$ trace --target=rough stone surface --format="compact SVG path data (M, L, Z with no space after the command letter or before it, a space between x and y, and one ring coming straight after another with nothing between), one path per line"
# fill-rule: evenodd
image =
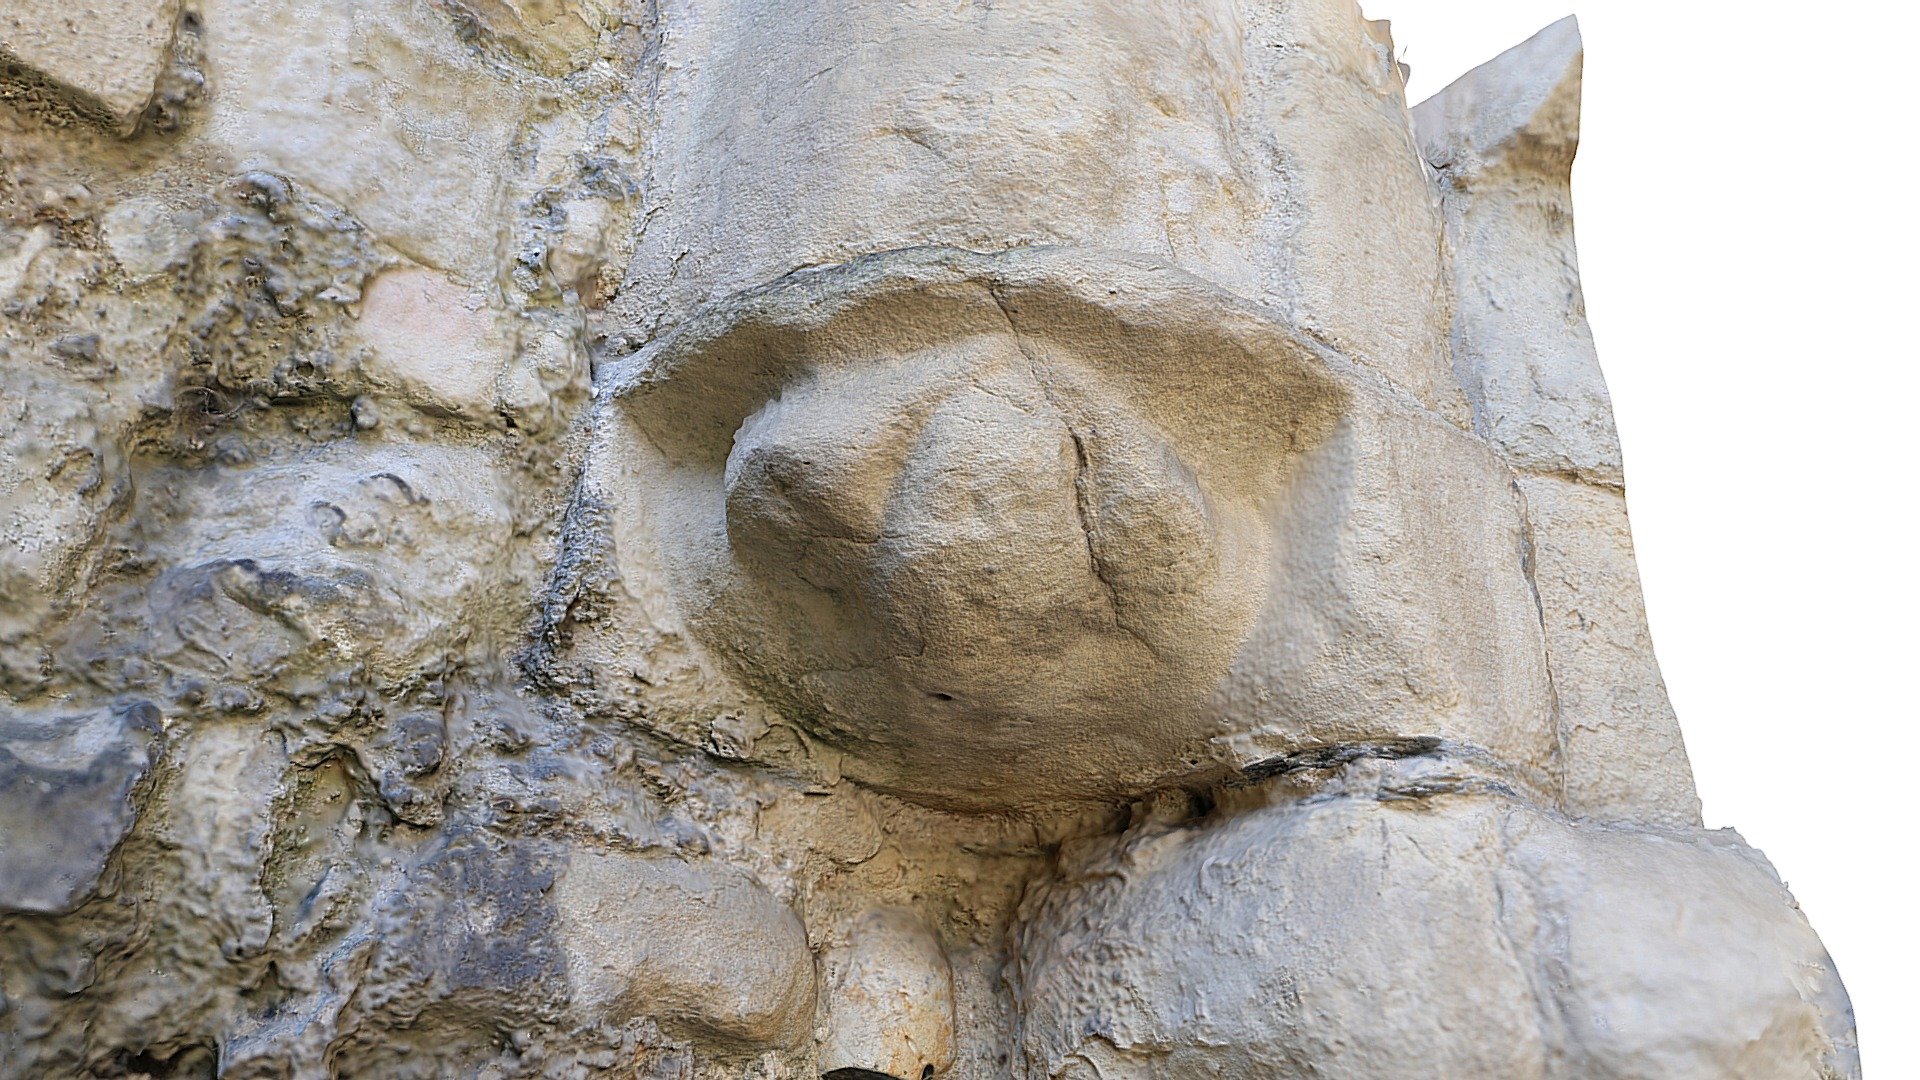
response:
M1846 1032L1826 1030L1838 982L1816 939L1765 863L1731 836L1582 826L1403 767L1390 769L1300 799L1182 823L1148 822L1121 837L1065 852L1062 878L1034 897L1023 932L1020 987L1029 1012L1023 1049L1038 1076L1168 1078L1270 1075L1344 1077L1798 1077L1846 1069Z
M88 716L10 721L0 728L0 842L0 910L65 914L91 893L105 869L111 852L133 827L136 789L151 767L150 743L158 731L158 717L152 706L141 704Z
M1540 620L1520 561L1522 519L1508 471L1485 447L1263 312L1166 265L1042 248L992 258L926 248L798 275L695 319L610 374L610 408L626 407L644 439L609 424L607 438L636 446L589 480L620 517L676 519L665 569L691 597L695 632L724 653L744 681L863 751L848 767L894 790L976 808L1131 791L1251 752L1398 735L1435 735L1492 747L1521 769L1550 770L1550 741L1535 719L1549 708ZM1476 479L1444 491L1416 481L1442 471Z
M1534 579L1539 595L1560 730L1565 808L1577 816L1619 821L1641 820L1671 825L1698 825L1700 812L1685 748L1652 651L1628 525L1625 498L1617 491L1547 476L1523 476L1519 482L1527 500Z
M813 1013L815 975L805 927L793 911L741 871L672 860L575 851L557 895L577 1005L595 1009L613 1022L638 1009L701 1032L752 1044L792 1047L806 1035L806 1022Z
M827 956L826 973L831 1012L818 1066L826 1077L841 1073L906 1077L944 1074L955 1060L954 1005L951 965L935 933L913 912L900 909L883 909L862 914L848 930L845 946Z
M1579 816L1698 825L1699 810L1685 749L1652 651L1626 516L1620 446L1582 297L1574 239L1571 178L1578 137L1583 54L1577 24L1569 17L1457 81L1414 111L1416 131L1442 194L1457 300L1453 327L1454 367L1473 409L1474 429L1516 469L1526 498L1529 546L1559 718L1566 810Z
M0 14L0 1070L0 1078L944 1080L1242 1077L1857 1077L1850 1008L1824 951L1765 860L1734 834L1702 831L1684 748L1650 646L1627 527L1618 441L1580 302L1567 182L1578 133L1579 34L1561 23L1411 111L1389 32L1348 0L1038 0L1001 4L598 0L199 0L54 6L23 0Z
M1582 55L1578 29L1570 18L1454 83L1414 112L1423 154L1437 172L1453 256L1456 302L1453 330L1455 370L1473 408L1476 430L1518 466L1617 487L1623 482L1620 448L1580 289L1569 181L1578 140Z
M12 0L0 18L0 64L20 65L23 75L41 77L79 98L84 107L101 112L114 128L129 133L145 111L167 58L182 0Z

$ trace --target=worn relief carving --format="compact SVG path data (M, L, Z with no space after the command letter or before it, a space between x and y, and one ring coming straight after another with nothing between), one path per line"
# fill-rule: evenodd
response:
M14 1L0 17L0 1077L425 1077L1193 1080L1203 1077L1857 1078L1851 1011L1834 967L1777 875L1737 834L1703 830L1685 751L1651 651L1628 530L1618 440L1581 302L1568 196L1581 90L1578 29L1563 21L1410 110L1390 35L1349 0L1024 0L1018 3L684 0Z

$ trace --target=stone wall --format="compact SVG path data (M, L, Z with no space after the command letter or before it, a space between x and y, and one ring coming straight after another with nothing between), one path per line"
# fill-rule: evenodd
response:
M1016 3L684 0L10 0L0 36L0 1077L966 1078L1857 1077L1851 1014L1833 966L1767 862L1732 833L1707 833L1649 640L1626 519L1621 453L1581 304L1567 181L1578 136L1580 38L1562 22L1410 111L1389 31L1348 0L1020 0Z

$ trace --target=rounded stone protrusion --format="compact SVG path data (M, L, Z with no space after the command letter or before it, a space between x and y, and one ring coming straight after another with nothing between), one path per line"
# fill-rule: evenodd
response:
M802 582L825 596L835 612L824 635L844 641L857 656L897 664L906 695L898 713L934 712L946 723L973 724L984 709L1037 717L1074 707L1103 668L1149 669L1194 641L1193 630L1163 616L1216 588L1221 560L1203 492L1171 446L1137 418L1060 399L1008 348L978 360L965 382L947 384L944 366L925 364L882 373L889 383L922 383L910 414L902 418L894 397L803 385L770 402L743 423L726 466L727 530L737 560L765 579ZM803 676L829 711L857 717L872 692L822 676ZM1007 670L1037 670L1070 657L1071 669L1055 679L1033 678L1026 693L1009 694Z
M1399 781L1373 793L1265 806L1180 826L1146 824L1116 844L1090 846L1066 859L1063 880L1036 889L1024 908L1017 995L1024 1007L1022 1046L1031 1075L1063 1080L1206 1080L1224 1076L1306 1075L1353 1080L1429 1077L1677 1077L1751 1080L1854 1075L1846 996L1821 945L1765 860L1733 836L1690 829L1656 833L1585 825L1500 797L1383 798Z
M720 863L696 863L607 852L576 851L555 889L575 1006L588 1015L620 1020L642 1015L706 1036L757 1047L788 1046L798 1042L814 1009L814 968L803 925L793 910L744 872Z
M955 1058L954 1000L950 962L934 931L913 912L890 908L869 911L851 926L845 946L829 958L828 1034L818 1063L824 1080L924 1080L943 1075Z
M1308 747L1418 736L1478 745L1515 764L1527 782L1545 778L1553 742L1535 721L1549 709L1539 611L1521 559L1522 517L1508 468L1482 444L1368 379L1289 323L1167 266L1109 254L1040 250L998 255L916 248L793 275L725 301L633 357L603 380L633 423L623 465L594 479L620 517L658 541L630 570L668 588L690 634L768 707L844 753L846 775L912 801L958 809L996 809L1135 795L1159 785L1249 767Z

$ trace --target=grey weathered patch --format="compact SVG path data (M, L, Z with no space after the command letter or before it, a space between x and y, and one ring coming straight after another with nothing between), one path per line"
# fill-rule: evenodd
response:
M69 913L90 897L115 847L129 833L138 812L136 793L154 760L154 744L160 733L158 709L143 702L83 714L34 717L0 716L0 910L56 914Z
M332 1054L345 1067L364 1075L399 1075L432 1060L449 1067L485 1059L515 1031L558 1021L568 998L565 955L557 934L557 914L551 891L565 862L552 844L504 839L482 831L453 829L387 886L371 912L369 957Z

